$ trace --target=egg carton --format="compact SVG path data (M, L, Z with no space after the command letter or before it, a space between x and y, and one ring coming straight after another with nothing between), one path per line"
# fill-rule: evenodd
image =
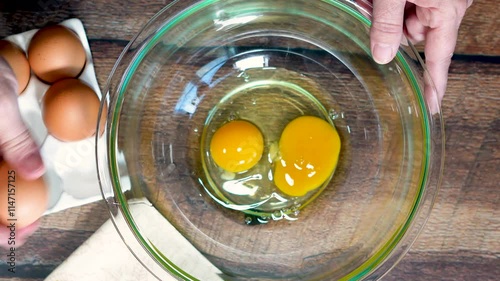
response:
M40 146L42 158L46 168L45 177L49 190L48 208L44 215L60 211L69 208L86 204L100 200L102 197L97 176L95 153L95 137L73 142L63 142L50 135L43 121L41 110L42 98L50 86L42 82L32 73L28 85L18 99L19 108L23 119L35 140ZM81 41L86 53L86 64L78 79L83 81L93 89L101 100L102 95L96 78L92 56L83 24L79 19L70 19L59 23L75 32ZM3 38L14 43L26 52L30 42L37 29Z

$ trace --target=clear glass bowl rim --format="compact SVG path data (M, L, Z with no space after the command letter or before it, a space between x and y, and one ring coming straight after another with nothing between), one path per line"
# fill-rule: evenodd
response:
M430 215L442 178L444 167L444 129L442 115L438 112L432 112L420 93L419 98L427 115L424 119L427 138L428 151L434 155L427 155L428 168L418 196L413 204L413 208L408 220L391 240L376 255L371 257L357 269L346 276L341 280L379 279L387 273L403 258L422 230ZM198 280L174 264L166 257L145 237L141 233L128 209L126 200L121 191L119 179L113 176L114 169L112 164L116 157L114 152L116 141L113 136L115 134L116 124L110 126L106 120L105 142L96 135L96 159L98 171L98 178L102 195L107 204L112 221L125 244L144 267L157 277L158 270L165 270L181 280ZM153 28L160 17L182 2L191 9L194 4L217 2L220 0L193 1L186 5L188 1L175 0L159 11L135 36L124 49L111 71L104 90L105 95L102 100L99 117L102 115L109 102L110 92L122 90L127 82L127 75L133 74L134 65L145 49L156 38L160 37ZM368 26L372 23L366 18L371 16L371 3L361 0L366 7L359 6L355 0L323 0L349 13ZM422 68L424 75L428 75L424 62L415 47L410 42L405 50L413 55ZM142 262L136 251L146 251L160 268L152 268ZM135 44L140 43L142 38L147 38L148 43L141 48L134 51L134 55L128 58L127 54ZM119 73L118 67L123 64L125 60L129 60L126 69L123 73ZM112 86L115 79L121 80L115 88ZM398 57L404 64L405 62L398 51ZM97 129L101 126L101 118L98 119ZM358 9L357 13L352 14L353 8ZM106 151L106 156L102 154L103 146ZM125 219L126 225L118 221ZM409 79L413 79L411 71ZM184 10L175 15L183 14ZM112 120L117 121L116 115ZM109 111L108 117L112 115Z

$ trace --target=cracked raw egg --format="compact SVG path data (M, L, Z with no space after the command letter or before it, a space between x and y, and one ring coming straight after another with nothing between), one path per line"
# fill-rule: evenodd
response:
M279 150L280 158L275 162L274 180L275 184L279 190L290 196L303 196L308 192L321 186L332 174L337 164L340 147L340 139L338 134L334 127L323 119L312 116L303 116L295 119L286 126L280 138L279 145Z
M301 116L288 123L283 131L279 140L278 153L274 153L270 148L271 157L274 167L273 177L275 186L283 193L289 196L296 197L302 196L311 191L318 188L330 178L337 164L340 148L340 139L335 127L323 119L313 116ZM243 120L233 120L223 125L215 131L210 144L210 152L213 160L219 167L228 172L237 173L245 172L257 165L262 156L264 149L263 134L253 123Z
M255 80L233 90L212 107L206 117L200 139L200 164L203 172L198 175L199 186L216 202L226 208L241 211L250 216L245 218L245 223L252 223L255 216L260 224L272 220L295 220L302 209L326 189L334 188L335 183L330 183L336 169L341 149L341 140L334 123L337 115L334 108L324 106L322 102L296 85L287 83L290 73L286 70L270 68L265 70L257 69L250 71L252 75L266 79L284 76L286 80ZM198 134L198 127L194 127L194 134ZM304 78L299 76L298 81Z
M262 156L264 146L264 142L262 134L258 128L253 124L244 120L233 120L220 127L214 134L210 144L210 153L215 163L221 168L229 172L238 173L248 170L257 164Z

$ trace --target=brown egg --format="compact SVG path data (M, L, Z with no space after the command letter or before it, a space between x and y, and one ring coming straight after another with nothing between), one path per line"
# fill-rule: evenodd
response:
M9 226L10 223L14 223L17 229L27 226L39 219L47 209L48 203L48 188L43 178L39 178L35 180L28 180L24 179L9 165L5 162L0 162L0 223Z
M67 78L75 78L80 74L86 63L86 54L83 46L77 34L65 27L60 25L55 25L40 29L32 38L28 50L28 59L34 73L42 80L48 83L53 83L59 80Z
M18 84L18 94L21 94L27 86L30 79L30 66L23 50L12 42L5 40L0 40L0 55L5 59L12 69L16 77Z
M43 120L50 134L58 139L62 141L78 141L95 135L100 101L95 92L88 86L78 79L65 79L57 82L48 89L43 98L42 111Z

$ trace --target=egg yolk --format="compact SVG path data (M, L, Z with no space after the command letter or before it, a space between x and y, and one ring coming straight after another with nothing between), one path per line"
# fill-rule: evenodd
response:
M210 145L210 152L213 160L219 167L227 171L236 173L248 170L257 164L260 159L261 159L264 147L263 136L259 129L253 124L247 121L241 120L235 120L227 123L220 127L213 135Z
M332 174L337 164L341 144L339 136L335 128L330 124L324 120L317 117L309 116L303 116L293 120L287 125L282 133L279 143L280 158L275 163L274 181L276 186L284 193L290 196L303 196L308 192L321 186Z

